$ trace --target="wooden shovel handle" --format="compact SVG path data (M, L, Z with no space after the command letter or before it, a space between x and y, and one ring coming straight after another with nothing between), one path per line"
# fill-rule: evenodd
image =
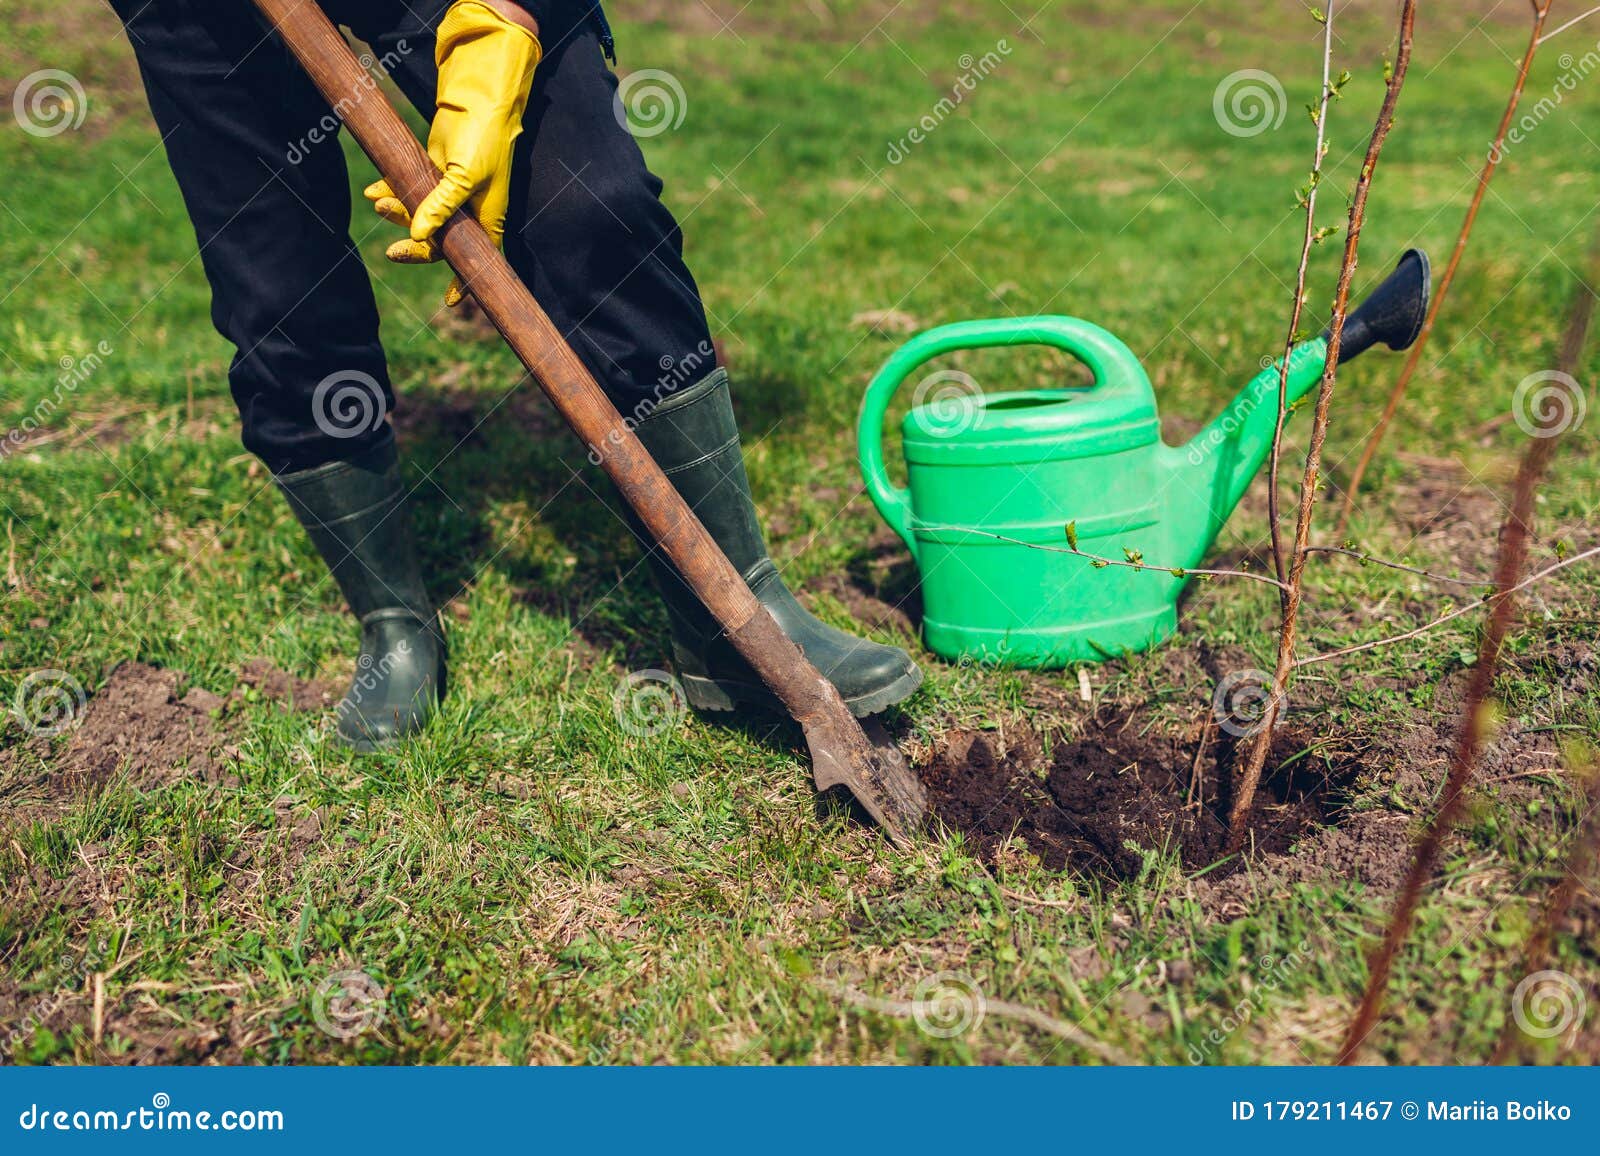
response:
M771 618L476 220L459 212L439 231L444 256L577 436L595 451L619 491L741 653L798 721L847 710L836 692ZM437 183L440 172L315 0L254 0L405 206L413 212Z

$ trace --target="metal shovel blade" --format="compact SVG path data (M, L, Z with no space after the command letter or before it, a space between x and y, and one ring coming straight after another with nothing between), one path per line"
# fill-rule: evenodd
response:
M857 723L852 719L849 726L838 725L837 716L819 716L804 722L803 729L812 761L814 781L819 792L842 784L899 847L910 846L924 826L927 809L926 791L894 741L874 718Z

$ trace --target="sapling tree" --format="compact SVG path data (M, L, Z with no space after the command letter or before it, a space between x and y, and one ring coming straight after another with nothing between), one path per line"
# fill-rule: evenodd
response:
M1237 852L1244 844L1249 816L1294 667L1298 617L1309 550L1311 525L1320 486L1322 455L1327 433L1351 284L1354 276L1369 195L1378 160L1393 123L1395 111L1411 59L1417 0L1405 0L1400 17L1399 42L1394 63L1388 68L1384 97L1349 204L1342 261L1334 300L1325 365L1316 398L1300 492L1293 547L1286 561L1276 664L1260 724L1251 743L1230 809L1228 849ZM1319 132L1316 159L1320 165L1323 140ZM1281 419L1274 440L1282 440ZM1297 296L1294 311L1297 317L1301 304Z

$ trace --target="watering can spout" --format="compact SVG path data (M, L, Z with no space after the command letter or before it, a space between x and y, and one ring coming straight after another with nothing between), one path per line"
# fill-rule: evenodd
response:
M1207 549L1270 453L1277 422L1277 400L1283 365L1282 359L1266 365L1220 414L1188 444L1170 452L1173 470L1187 475L1189 484L1179 487L1197 505L1185 513L1193 532L1183 565L1194 565ZM1407 348L1418 338L1427 313L1430 290L1429 262L1422 250L1412 249L1403 254L1393 272L1355 309L1347 314L1339 355L1340 365L1380 342L1397 351ZM1291 349L1284 398L1291 407L1313 389L1322 376L1327 359L1329 331Z
M1428 259L1421 249L1410 249L1402 256L1395 270L1352 312L1347 315L1339 352L1339 364L1345 363L1380 341L1396 352L1410 347L1420 334L1427 313L1431 279ZM1326 329L1321 336L1325 341L1331 334Z

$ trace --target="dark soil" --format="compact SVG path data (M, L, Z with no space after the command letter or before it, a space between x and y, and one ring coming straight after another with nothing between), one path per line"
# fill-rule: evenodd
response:
M1119 879L1137 876L1148 853L1175 849L1185 868L1195 872L1225 859L1226 824L1237 744L1212 730L1204 743L1142 733L1128 714L1091 720L1082 733L1047 752L1039 737L1029 732L1011 738L1003 752L990 735L959 731L922 771L935 813L946 826L962 832L988 857L1015 836L1047 867ZM1250 820L1247 849L1252 856L1284 855L1303 837L1335 821L1360 765L1355 756L1292 726L1278 731ZM1243 860L1237 856L1210 873L1217 878L1237 870Z
M323 680L311 680L301 679L274 667L266 659L249 659L240 669L238 686L233 693L234 698L240 697L241 688L252 688L264 698L277 702L293 711L315 710L332 707L344 691L338 684Z
M105 688L91 698L58 763L59 773L94 785L106 781L121 768L135 785L151 788L187 775L213 778L221 741L214 716L225 703L221 697L196 686L179 697L180 673L129 661L114 668Z
M110 673L105 686L90 696L79 720L63 738L35 737L0 751L0 799L7 807L0 829L50 815L119 777L140 790L155 789L188 778L227 784L234 780L229 768L235 755L229 732L236 709L250 691L291 711L322 710L334 704L340 691L332 684L296 678L259 659L245 663L228 698L198 686L185 687L184 673L131 661L118 664Z

